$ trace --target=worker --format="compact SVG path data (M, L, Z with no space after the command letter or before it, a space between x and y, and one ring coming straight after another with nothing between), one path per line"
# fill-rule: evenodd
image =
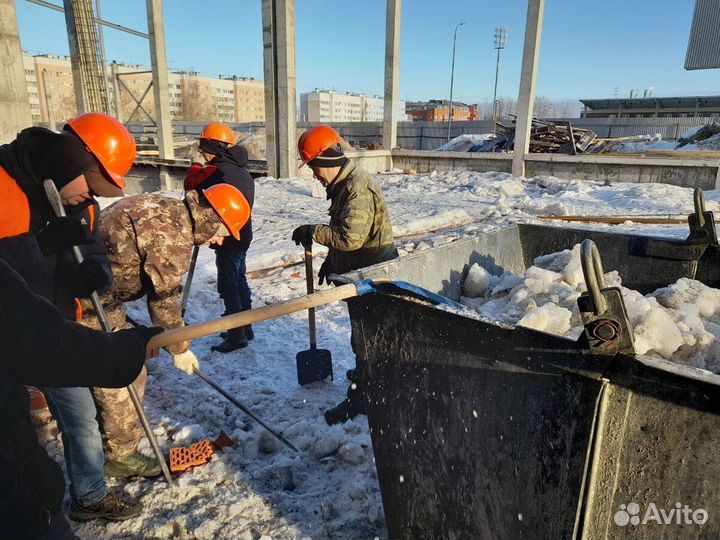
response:
M188 270L192 246L221 242L228 236L238 237L250 214L249 204L238 190L227 184L218 184L205 190L201 196L195 191L188 192L184 200L154 194L126 197L104 210L99 232L106 246L114 280L113 289L101 297L111 328L124 328L128 326L123 303L147 296L147 306L153 325L170 329L184 326L181 304L183 277ZM106 452L106 475L119 478L160 474L159 463L137 451L142 432L126 389L93 388ZM191 376L200 363L186 341L166 347L174 359L174 366ZM83 300L84 316L82 323L95 328L101 328L91 306ZM134 385L142 400L147 376L144 368Z
M112 279L109 265L96 229L100 211L94 196L117 197L123 195L124 177L129 171L136 156L135 142L125 127L113 117L99 113L87 113L68 120L60 134L37 126L25 129L11 142L0 148L0 256L25 279L32 291L51 301L65 318L72 321L77 317L76 298L110 287ZM131 504L121 497L111 495L104 478L104 458L94 402L88 387L72 386L58 388L47 386L43 388L51 411L62 433L63 447L70 484L71 502L70 517L83 520L98 518L120 520L139 515L142 504ZM43 188L45 179L52 180L69 215L68 219L57 219ZM69 248L76 243L82 243L81 249L86 259L82 266L76 263ZM37 251L37 258L29 255Z
M0 538L42 538L65 539L75 537L62 511L65 483L62 471L39 443L30 415L30 403L25 384L56 387L98 385L119 387L130 383L138 374L143 364L148 340L161 329L141 328L114 333L106 333L87 329L64 319L58 310L44 299L33 294L22 278L0 259ZM119 504L120 512L129 513L129 507L123 503ZM115 496L110 496L110 501L120 502Z
M298 147L303 166L307 164L312 170L314 178L324 186L331 203L329 211L330 225L308 224L299 226L292 232L292 240L309 248L315 242L328 247L328 254L319 270L320 285L331 274L340 274L398 257L394 243L390 218L382 192L372 176L345 156L340 146L341 139L337 132L329 126L319 125L303 133L298 142ZM365 412L365 398L362 391L362 374L357 368L348 372L348 378L352 383L347 392L347 399L325 412L325 419L329 425L343 422ZM351 344L355 352L354 336L351 335Z
M211 122L205 126L198 142L199 155L206 164L195 163L190 169L185 181L185 190L202 190L219 183L226 183L238 188L252 208L254 201L254 180L247 170L248 152L244 147L236 143L235 135L231 128L221 122ZM221 243L212 247L215 251L217 274L217 290L224 303L225 310L223 315L228 315L251 309L251 293L246 276L246 256L253 237L251 218L240 232L239 239L227 238ZM214 351L228 353L247 346L254 337L254 333L250 324L221 334L224 341L210 348Z

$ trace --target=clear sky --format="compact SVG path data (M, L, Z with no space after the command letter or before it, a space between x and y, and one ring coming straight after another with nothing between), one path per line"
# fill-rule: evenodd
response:
M557 100L598 97L627 96L630 90L654 87L654 96L720 94L720 70L685 71L683 65L695 0L547 0L537 93ZM492 98L495 64L493 36L495 26L505 26L509 33L507 48L502 51L499 90L500 96L517 97L527 2L523 0L404 0L401 36L400 94L402 99L448 98L453 29L458 22L466 23L458 30L454 99L472 103ZM319 87L381 95L383 91L385 19L385 0L297 0L297 76L299 92ZM196 70L213 77L219 74L263 77L261 0L164 0L168 54L171 70ZM21 0L16 0L22 45L30 53L68 54L63 14ZM147 40L108 29L104 30L108 60L149 65ZM102 18L144 31L147 27L145 0L101 0Z

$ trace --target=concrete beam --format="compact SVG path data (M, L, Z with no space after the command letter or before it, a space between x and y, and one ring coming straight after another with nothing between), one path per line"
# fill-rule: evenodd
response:
M74 8L72 0L63 0L66 25L73 80L74 92L76 104L77 114L82 114L88 111L85 89L83 84L81 54L78 35Z
M32 125L32 115L27 90L20 39L14 0L0 0L0 59L0 113L0 143L4 144L12 141L21 130Z
M157 131L157 141L160 159L174 159L174 153L171 116L169 98L168 67L167 62L163 10L163 0L147 0L147 11L150 47L153 85Z
M269 174L275 178L296 176L298 166L296 127L297 118L296 101L296 62L295 39L295 0L262 0L264 59L266 139L266 148Z
M529 145L536 89L537 71L539 59L545 0L528 0L528 9L527 13L523 55L516 124L512 171L513 176L525 176L525 156L529 151Z
M402 0L387 0L386 23L385 74L383 130L383 149L390 150L397 146L397 130L399 94L399 67Z

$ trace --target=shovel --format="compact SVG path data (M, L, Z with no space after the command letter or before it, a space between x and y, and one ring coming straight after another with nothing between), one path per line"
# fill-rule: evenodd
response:
M332 381L333 376L331 351L324 349L317 349L316 340L316 331L315 308L308 308L310 349L297 353L296 358L298 384L302 386L311 383L326 380L329 376ZM312 248L305 247L305 260L307 293L311 295L314 291L313 274Z

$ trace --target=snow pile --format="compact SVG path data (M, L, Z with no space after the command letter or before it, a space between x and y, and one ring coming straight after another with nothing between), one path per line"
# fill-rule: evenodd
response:
M522 277L506 274L494 277L476 263L471 267L464 283L461 303L477 311L481 316L504 323L522 326L549 333L576 339L583 330L577 299L586 290L580 259L580 244L573 249L538 257ZM617 271L605 274L606 286L620 286L634 334L636 351L641 354L679 361L698 367L717 370L718 338L720 334L720 292L692 279L682 278L675 283L645 296L636 291L623 287Z
M465 134L459 135L437 149L437 151L470 152L478 151L475 149L488 141L495 139L497 136L491 132L487 134Z

